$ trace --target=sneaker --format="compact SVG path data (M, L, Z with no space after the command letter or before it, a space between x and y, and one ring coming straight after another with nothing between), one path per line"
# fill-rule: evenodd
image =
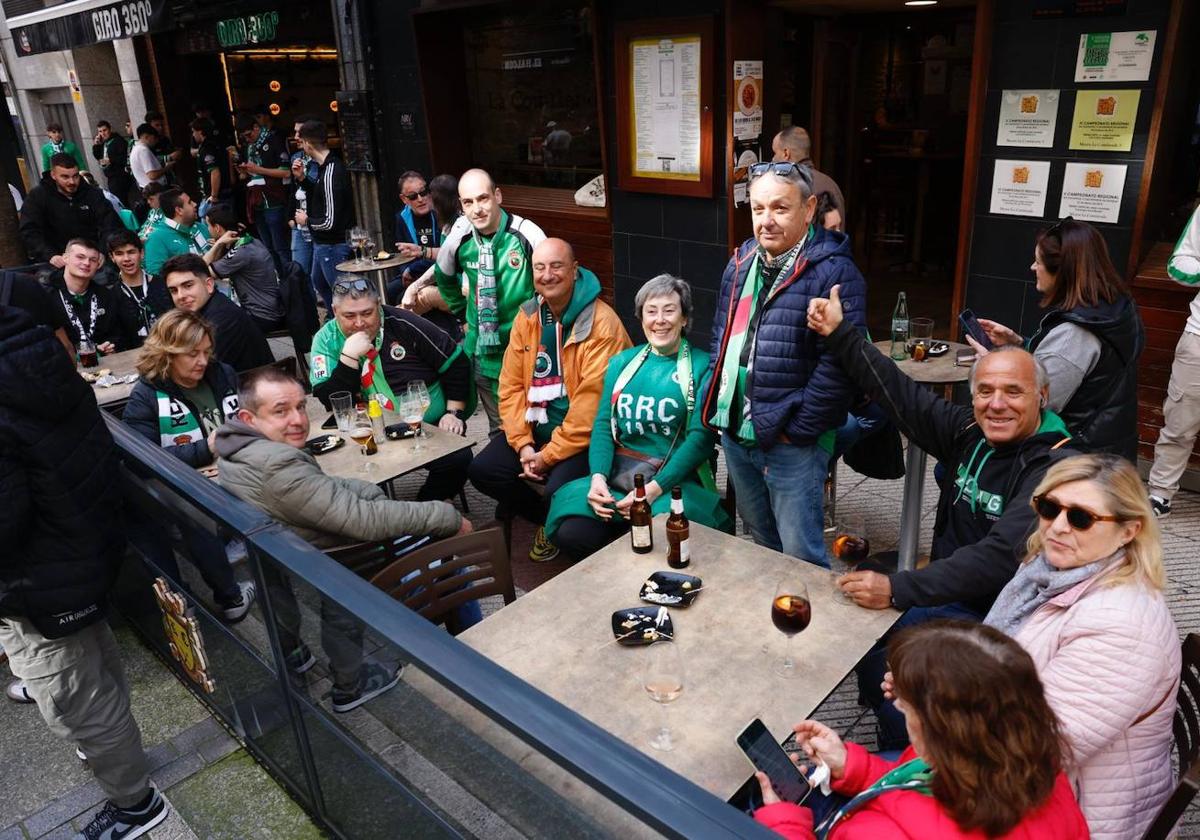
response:
M561 551L546 537L544 527L539 526L535 533L533 543L529 553L529 559L535 563L542 563L551 561L557 558Z
M88 761L86 755L82 749L76 746L75 753L79 761L84 762Z
M131 840L144 835L165 820L169 813L169 806L165 798L152 786L146 803L127 809L120 808L109 801L96 815L80 833L76 836L76 840Z
M337 713L345 713L384 693L395 686L401 678L402 666L393 671L377 664L373 663L363 666L358 686L353 690L340 689L336 686L332 689L332 710Z
M237 599L230 604L221 606L222 614L227 623L233 624L242 620L249 612L256 595L255 583L248 581L238 582L239 594Z
M1157 520L1161 521L1170 516L1171 510L1171 505L1170 501L1153 494L1149 497L1153 512Z
M29 694L26 684L21 680L17 680L8 685L5 692L8 698L14 702L27 704L36 702L34 698Z
M287 657L287 664L289 669L295 674L300 675L305 673L314 667L317 661L315 656L307 646L301 643L300 646L290 653Z

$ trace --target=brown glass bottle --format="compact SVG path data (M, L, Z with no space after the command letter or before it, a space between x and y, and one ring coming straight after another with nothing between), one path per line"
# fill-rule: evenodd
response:
M668 544L667 563L672 568L681 569L690 566L690 552L689 539L690 523L684 512L681 488L677 486L672 489L671 504L671 511L665 525Z
M635 499L630 509L631 533L632 548L635 553L644 554L653 551L653 539L651 523L651 510L650 505L645 496L644 477L638 472L635 476Z

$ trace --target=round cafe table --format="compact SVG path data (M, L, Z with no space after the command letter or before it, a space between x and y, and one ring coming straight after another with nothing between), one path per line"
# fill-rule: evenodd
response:
M907 571L915 568L920 525L920 518L927 454L910 440L906 452L898 554L898 570ZM971 365L955 365L957 351L971 349L967 344L946 341L950 348L945 353L917 363L909 358L895 362L899 370L916 382L931 386L954 384L968 380ZM891 341L886 339L874 342L874 346L886 355L890 353Z
M390 258L383 260L368 259L359 264L353 259L337 264L336 271L340 273L367 274L374 272L379 286L381 300L386 303L387 299L387 271L412 262L416 258L410 257L403 257L398 254L393 254Z

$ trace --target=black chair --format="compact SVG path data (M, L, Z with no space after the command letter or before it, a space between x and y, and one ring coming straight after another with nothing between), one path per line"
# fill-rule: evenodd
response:
M1200 788L1200 634L1191 633L1182 642L1182 660L1181 679L1173 723L1174 743L1178 754L1180 777L1176 787L1144 835L1142 840L1166 840Z

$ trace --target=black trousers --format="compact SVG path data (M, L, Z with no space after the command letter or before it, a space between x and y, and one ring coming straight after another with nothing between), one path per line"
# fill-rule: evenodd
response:
M472 453L470 449L463 449L438 459L428 465L428 476L417 496L417 501L448 500L456 498L459 494L466 482L469 468L472 462Z
M509 506L518 515L535 524L544 524L550 498L556 490L569 481L585 476L588 471L587 452L581 452L554 465L547 476L544 495L540 496L520 477L521 465L516 452L511 448L503 433L491 438L490 442L471 463L468 474L472 484L481 492Z
M612 520L605 522L595 518L584 516L570 516L562 519L554 536L554 545L574 559L581 560L596 552L614 540L627 533L630 529L629 521L614 514Z

